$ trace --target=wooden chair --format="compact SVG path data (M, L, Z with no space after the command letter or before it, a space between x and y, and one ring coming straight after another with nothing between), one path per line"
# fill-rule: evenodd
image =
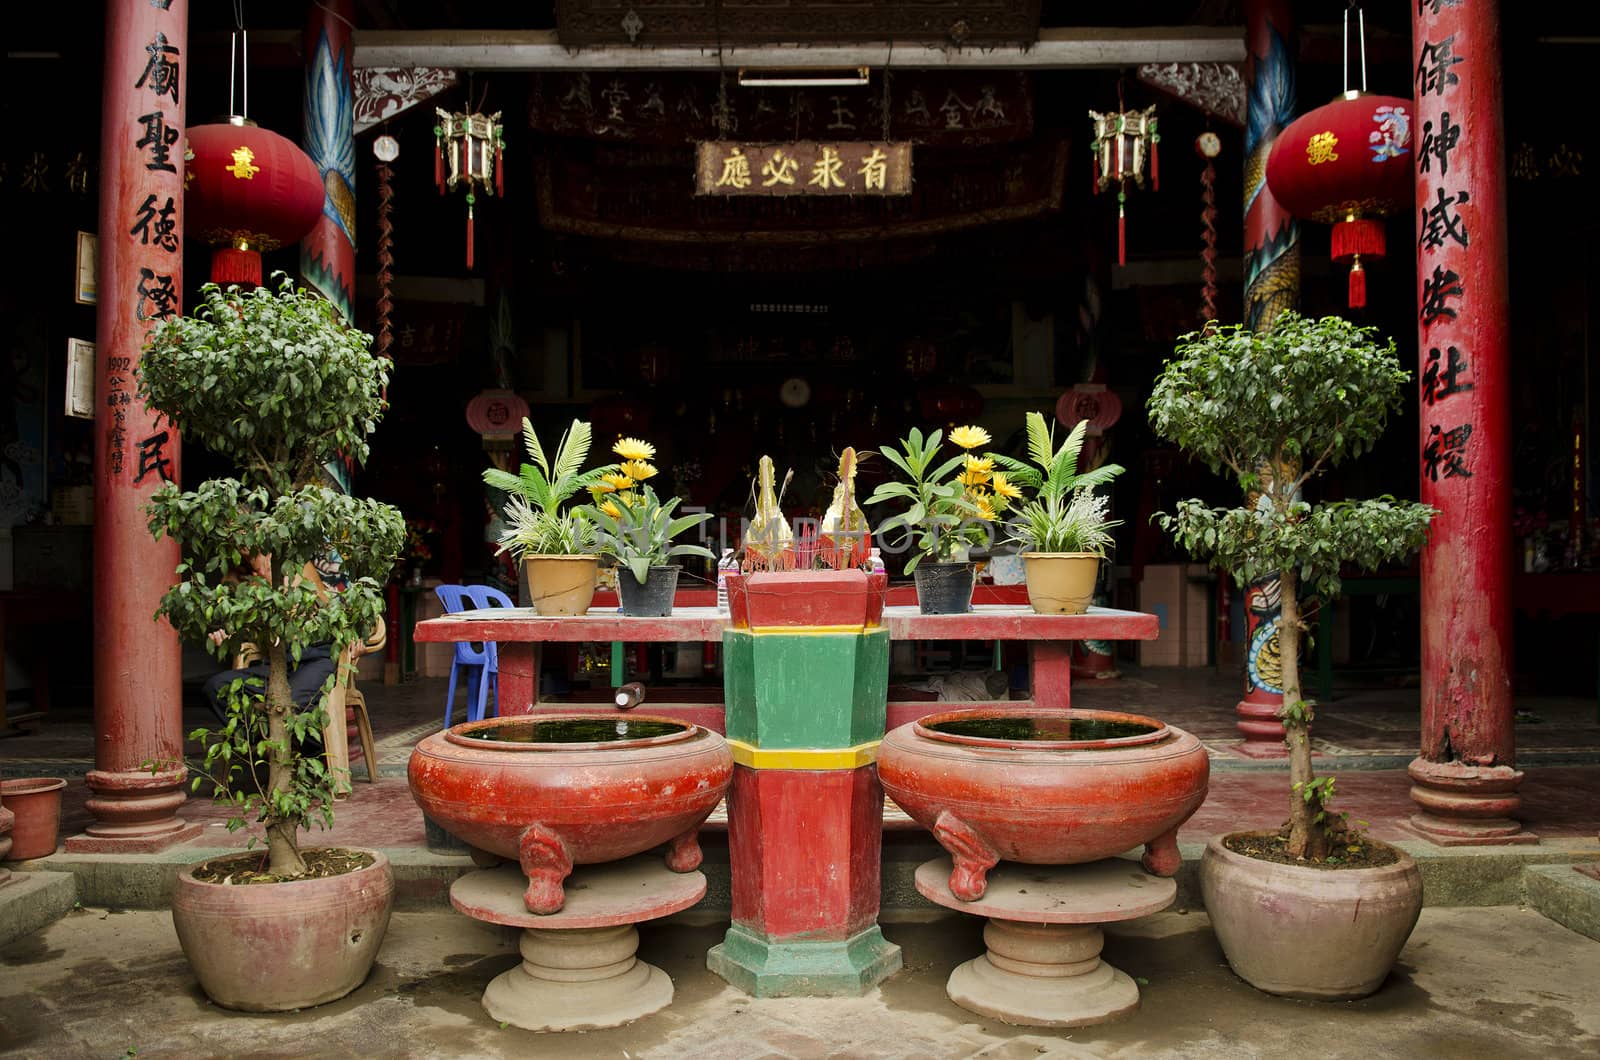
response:
M384 650L387 640L387 622L380 616L370 637L354 641L337 654L335 682L327 697L325 705L328 721L323 733L324 755L327 767L332 772L350 772L349 725L354 722L367 770L367 782L375 783L378 772L375 742L364 694L356 685L357 663L362 656ZM256 646L247 642L234 660L234 669L243 669L263 658Z

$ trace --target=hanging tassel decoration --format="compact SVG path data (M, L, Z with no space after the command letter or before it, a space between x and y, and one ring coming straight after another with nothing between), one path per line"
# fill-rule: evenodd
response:
M1093 182L1091 188L1091 192L1096 195L1100 192L1101 172L1098 150L1093 157Z
M1126 265L1126 236L1125 205L1126 197L1125 192L1119 190L1118 199L1119 204L1118 217L1118 265Z
M494 158L495 182L495 189L496 197L504 198L503 169L503 144L497 141Z
M1349 274L1348 291L1348 307L1357 309L1365 307L1367 303L1366 294L1366 274L1358 255L1354 260Z
M474 232L475 228L474 211L475 196L469 192L466 199L468 206L466 236L466 265L469 270L474 267Z
M1152 191L1159 191L1160 172L1159 165L1159 147L1160 137L1157 131L1156 119L1150 118L1149 125L1151 133L1150 138L1151 145L1150 150L1151 169Z
M446 189L444 171L444 153L445 147L443 137L443 129L439 126L435 126L434 130L436 138L436 149L434 155L434 179L440 195L444 196Z

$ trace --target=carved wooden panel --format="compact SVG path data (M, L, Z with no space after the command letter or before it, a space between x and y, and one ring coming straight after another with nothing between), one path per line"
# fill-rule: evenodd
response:
M968 44L1033 43L1038 37L1040 0L672 0L557 0L557 18L559 41L568 46L633 44L715 46L719 44L832 43L894 40L907 42Z

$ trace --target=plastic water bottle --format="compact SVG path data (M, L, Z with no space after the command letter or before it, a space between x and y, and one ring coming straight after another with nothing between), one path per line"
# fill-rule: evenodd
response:
M734 558L734 549L725 549L717 567L717 609L720 614L729 614L729 602L727 580L727 574L731 571L737 572L738 566Z

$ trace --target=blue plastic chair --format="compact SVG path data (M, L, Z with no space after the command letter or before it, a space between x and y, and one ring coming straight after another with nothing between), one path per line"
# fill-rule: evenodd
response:
M494 696L494 716L498 716L497 654L495 642L456 642L449 680L443 725L447 729L451 724L458 678L464 668L467 677L468 721L481 720L485 715L491 688ZM435 592L449 615L470 609L514 606L507 595L489 586L440 585Z

